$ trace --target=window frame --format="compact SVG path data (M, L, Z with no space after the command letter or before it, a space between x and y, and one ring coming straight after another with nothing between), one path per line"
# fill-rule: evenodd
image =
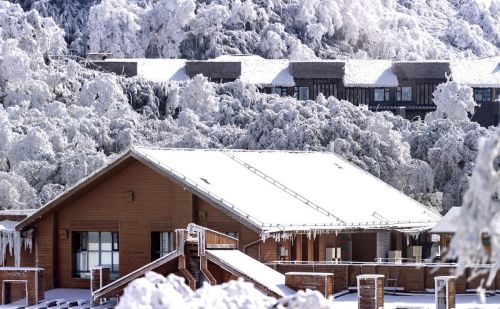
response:
M222 233L225 234L227 236L235 238L239 240L239 232L235 231L226 231Z
M390 88L374 88L374 93L373 98L374 96L374 102L378 103L385 102L390 102ZM378 100L377 97L377 91L383 91L383 100Z
M396 101L399 102L412 102L413 100L413 87L409 86L401 86L396 88ZM409 93L410 97L409 100L403 98L404 90L404 89L408 89L410 90Z
M310 87L308 86L295 86L294 89L294 98L301 101L309 100L311 99L310 94ZM307 92L307 97L308 98L302 98L302 93ZM306 90L307 88L307 91Z
M73 277L78 278L87 279L91 277L91 269L95 267L103 266L103 254L110 254L110 264L105 265L110 268L111 279L118 278L120 269L119 244L119 233L115 231L73 231L72 234L74 246L73 251L74 262L73 265ZM111 249L103 249L103 233L110 233L111 239ZM90 233L97 233L97 239L98 249L91 249L90 240ZM97 265L91 265L91 253L97 253L98 262ZM78 263L79 259L80 254L80 261L83 256L86 261ZM84 268L79 267L84 264Z
M275 87L271 87L271 94L276 94L282 97L288 96L288 89L287 87L277 86Z
M473 88L473 97L474 101L479 102L491 102L493 97L492 92L492 88ZM476 97L478 95L482 96L480 97L482 98L478 100ZM485 95L487 92L487 99L485 99Z
M151 262L166 255L174 251L175 247L174 240L175 235L173 231L151 231ZM164 238L167 237L167 248L164 247ZM159 239L158 247L155 246L154 241Z

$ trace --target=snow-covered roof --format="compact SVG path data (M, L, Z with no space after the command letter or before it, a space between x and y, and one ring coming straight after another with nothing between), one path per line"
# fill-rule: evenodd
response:
M448 210L448 211L436 225L433 229L432 227L431 233L435 233L437 234L441 233L452 234L456 232L457 228L457 222L459 222L460 213L461 211L461 207L453 207Z
M432 228L441 216L386 184L377 178L331 153L317 152L205 150L169 149L137 147L133 149L138 155L179 178L186 184L209 197L226 211L258 228L263 232L329 230L361 228L398 228L425 229Z
M159 172L174 179L196 195L209 201L220 210L263 235L284 232L314 232L362 229L397 229L411 232L433 228L441 216L383 182L377 178L332 153L317 152L263 151L180 149L168 149L141 147L134 147L104 167L90 175L38 210L29 217L18 224L17 229L22 230L32 225L53 208L58 206L65 200L130 156L149 165L154 165Z
M496 88L500 87L500 62L497 60L485 59L483 60L467 60L453 61L450 63L450 67L453 80L459 83L473 87L486 88Z
M245 82L261 86L276 86L291 87L295 86L295 81L289 70L289 60L273 59L265 59L259 56L253 55L226 55L220 56L211 61L228 62L241 62L241 74L240 79Z
M392 61L388 60L348 60L345 64L344 86L349 87L398 87L398 81L397 77L393 71L392 65Z
M186 66L186 59L139 59L137 63L137 76L142 77L145 79L156 82L181 81L189 80L189 77L186 73L185 64Z
M0 231L13 231L15 230L15 226L20 222L16 221L8 220L3 220L1 221L0 222Z
M0 210L0 216L28 216L34 213L37 209L8 209L4 210Z
M282 297L295 294L297 292L285 285L285 276L282 274L238 250L207 250L209 260L211 255L227 266L235 270L244 276L256 282ZM219 265L222 267L225 265Z

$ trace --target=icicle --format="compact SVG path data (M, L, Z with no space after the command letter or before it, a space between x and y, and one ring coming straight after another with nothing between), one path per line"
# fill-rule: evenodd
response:
M32 249L33 241L31 233L27 235L28 236L23 238L24 244L24 248L25 250L29 249L30 253L32 253Z
M5 264L6 249L4 245L3 234L3 232L0 232L0 253L1 265L4 266Z
M21 234L19 231L15 231L15 232L11 234L13 239L15 264L15 267L20 267L21 261L21 255L22 241Z
M1 242L0 253L2 261L2 265L5 265L5 261L7 253L7 247L9 243L9 239L7 233L3 232L0 232L1 234L1 238L0 236Z
M9 247L9 254L12 255L13 255L14 238L12 232L5 232L5 234L7 237L7 243Z

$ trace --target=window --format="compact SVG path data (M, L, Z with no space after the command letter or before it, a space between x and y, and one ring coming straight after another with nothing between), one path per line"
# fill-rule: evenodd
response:
M288 89L285 87L272 87L271 89L271 93L274 94L276 94L280 96L287 96L288 94Z
M375 88L374 91L374 101L377 102L389 102L390 100L390 92L389 88Z
M237 232L222 232L226 235L234 238L239 239L239 233Z
M477 102L487 102L492 101L491 98L492 98L491 93L491 89L489 88L474 88L474 100Z
M396 93L396 100L400 102L411 102L412 100L412 87L398 87Z
M151 237L151 257L153 261L173 251L174 249L174 232L152 232Z
M111 278L118 278L119 266L119 241L117 232L74 232L73 236L76 251L75 266L75 276L82 278L90 278L90 270L94 267L98 266L109 267L111 271Z
M309 100L310 98L309 91L309 87L304 86L296 87L298 86L294 87L294 97L299 100Z

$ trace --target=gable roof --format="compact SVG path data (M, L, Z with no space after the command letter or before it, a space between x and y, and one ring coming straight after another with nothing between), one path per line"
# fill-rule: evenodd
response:
M448 210L448 211L436 225L433 229L432 227L431 233L440 234L442 233L451 234L455 233L457 229L457 223L460 216L461 211L461 207L453 207Z
M433 228L441 216L376 178L332 153L318 152L262 151L184 149L168 149L141 147L134 147L100 170L94 173L40 209L18 225L16 229L23 229L35 223L39 218L83 187L94 181L117 165L131 157L136 159L183 186L198 196L207 200L215 207L263 235L282 232L292 232L333 231L349 229L385 229L389 228L417 230Z

